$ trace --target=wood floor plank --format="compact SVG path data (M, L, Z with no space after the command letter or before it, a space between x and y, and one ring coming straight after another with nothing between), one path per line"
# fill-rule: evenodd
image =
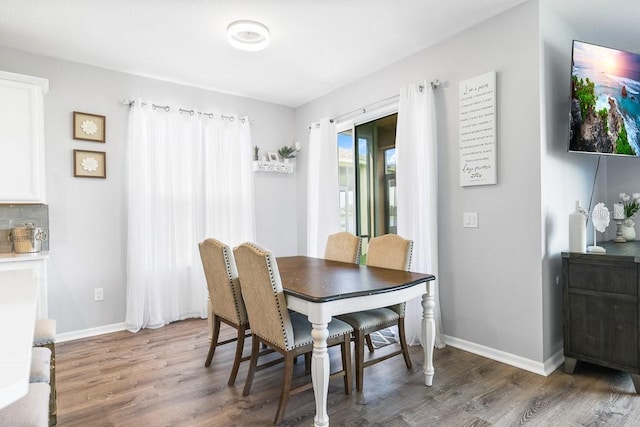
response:
M248 364L242 363L235 386L226 385L232 365L235 343L217 348L211 367L205 369L204 364L209 345L206 320L185 320L154 330L142 330L136 334L121 332L57 344L58 425L62 427L161 426L270 426L277 407L282 375L282 363L257 373L250 396L241 396ZM568 375L560 368L547 378L450 347L436 350L434 357L436 372L432 388L424 386L422 348L413 347L409 350L415 367L409 371L401 358L393 358L365 369L365 391L346 396L340 378L329 384L328 411L332 426L382 426L386 427L447 426L483 427L498 426L640 426L640 395L636 394L629 374L588 364L577 364L575 375ZM287 406L282 426L312 426L315 410L313 392L309 390L292 397ZM295 365L296 384L311 380L304 374L304 363ZM339 350L331 348L330 355L332 366L340 366ZM231 338L236 332L224 324L221 331L221 339ZM249 354L250 340L245 341L245 354Z

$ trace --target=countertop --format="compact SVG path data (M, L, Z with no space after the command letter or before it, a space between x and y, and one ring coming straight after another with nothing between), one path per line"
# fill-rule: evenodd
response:
M33 260L47 259L49 256L49 251L40 251L42 252L20 254L12 253L0 253L0 263L7 262L34 261Z

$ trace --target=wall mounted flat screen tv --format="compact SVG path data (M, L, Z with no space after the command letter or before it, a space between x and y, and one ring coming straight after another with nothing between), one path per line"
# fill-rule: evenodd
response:
M640 156L640 55L574 40L572 54L571 100L569 151L611 155Z

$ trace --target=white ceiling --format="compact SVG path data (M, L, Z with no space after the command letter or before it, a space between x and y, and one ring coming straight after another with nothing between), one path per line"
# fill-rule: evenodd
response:
M640 52L640 1L633 0L540 0L565 21L576 32L576 36L583 41L603 45L608 47L636 52Z
M170 0L0 0L0 45L34 53L252 98L295 107L369 74L508 9L525 0ZM230 22L241 19L257 20L268 26L271 33L271 45L260 52L240 52L226 43L226 28Z
M0 45L39 54L295 107L361 78L525 1L521 0L0 0ZM585 41L637 52L640 48L640 0L539 0L553 10L579 34L586 34ZM272 44L262 52L243 52L235 50L226 43L226 28L230 22L242 19L258 20L271 29Z

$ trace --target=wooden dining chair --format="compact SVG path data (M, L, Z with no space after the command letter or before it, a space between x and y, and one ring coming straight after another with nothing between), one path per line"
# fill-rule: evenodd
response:
M209 238L198 244L210 298L213 330L210 346L204 367L210 366L217 346L229 343L236 342L236 350L233 365L228 382L229 385L234 385L241 361L249 360L249 356L243 357L244 340L250 326L241 292L239 280L234 258L233 252L229 246L213 238ZM237 337L229 340L218 342L221 323L227 324L237 329Z
M359 261L361 249L361 238L348 232L340 232L329 235L325 249L325 253L324 258L329 260L352 263L358 263Z
M356 390L361 392L363 388L364 368L398 355L402 354L407 368L411 369L412 365L407 346L404 321L406 303L401 303L388 307L368 310L336 316L341 320L351 325L354 329L356 369ZM369 241L366 265L372 267L377 267L408 271L410 267L413 242L393 234L389 234L373 238ZM366 361L364 359L364 349L367 338L370 333L397 325L400 343L400 349L377 358L371 358ZM374 352L370 340L368 344L370 352Z
M249 369L246 379L243 396L249 395L255 373L272 364L257 365L260 344L265 344L284 356L284 371L280 398L273 424L279 424L282 420L287 403L290 396L312 388L311 382L292 389L294 357L311 352L313 348L313 340L311 336L312 325L303 314L288 311L277 263L273 253L252 243L245 243L234 249L240 281L241 288L249 319L252 325L252 349ZM342 369L330 377L343 376L346 395L351 394L351 369L350 336L353 329L346 323L333 319L328 326L327 346L340 345L342 354Z

